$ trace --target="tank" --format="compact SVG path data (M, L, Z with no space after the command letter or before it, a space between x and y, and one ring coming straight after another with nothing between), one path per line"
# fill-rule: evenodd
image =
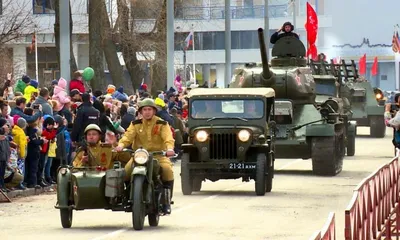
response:
M370 82L358 74L358 70L354 60L347 63L343 60L340 64L335 64L336 71L336 75L342 82L341 94L349 99L352 113L351 119L357 122L357 126L365 126L370 127L370 137L383 138L386 132L386 128L384 120L384 114L385 102L384 95L381 89L373 87Z
M330 99L333 99L338 102L339 106L338 112L343 120L345 124L346 148L346 152L347 156L355 156L355 142L357 127L356 121L349 120L352 118L352 114L350 102L346 96L344 96L341 90L344 87L342 82L337 76L338 74L336 73L337 69L332 58L329 63L325 60L324 55L325 54L321 53L318 61L310 60L309 65L311 69L314 80L316 84L316 100L317 106L321 106L325 102Z
M316 102L316 86L311 69L307 64L305 47L301 41L294 37L284 37L277 41L272 50L272 58L269 64L266 50L263 29L259 28L258 35L260 44L261 64L249 63L242 67L235 68L229 88L246 88L269 87L275 89L275 105L272 117L275 124L271 128L275 136L275 158L293 158L312 159L312 166L314 174L318 175L333 176L341 172L345 150L345 125L339 113L339 103L334 99L328 99L318 106Z

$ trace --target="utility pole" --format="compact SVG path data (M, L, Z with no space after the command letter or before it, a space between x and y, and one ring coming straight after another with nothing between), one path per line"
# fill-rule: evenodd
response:
M267 56L269 60L269 47L270 41L269 20L269 7L268 0L264 0L264 37L266 44Z
M229 0L225 0L225 76L224 87L223 85L224 89L228 83L229 85L231 78L231 66L232 68L231 61L231 13L230 9L231 1Z
M69 1L64 0L60 0L59 2L60 16L60 77L64 78L68 83L68 86L71 78L70 57L70 14ZM69 88L69 87L67 87L67 92Z
M167 85L168 89L174 86L174 34L174 0L167 0Z

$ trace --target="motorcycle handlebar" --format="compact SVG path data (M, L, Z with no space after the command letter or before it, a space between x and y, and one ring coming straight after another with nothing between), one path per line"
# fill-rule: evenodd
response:
M148 152L150 156L151 155L159 155L166 156L166 151L154 151L152 152ZM121 151L124 152L128 152L134 154L135 152L134 150L126 148L125 148ZM175 158L179 155L178 154L174 154L176 155L169 157L171 158Z

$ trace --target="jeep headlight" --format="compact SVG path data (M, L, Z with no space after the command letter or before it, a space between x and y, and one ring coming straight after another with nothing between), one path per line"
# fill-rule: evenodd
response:
M239 140L243 142L245 142L249 140L250 139L250 135L251 135L249 131L247 130L241 130L240 132L239 130L238 136Z
M204 142L206 141L208 137L208 133L206 132L207 131L201 130L197 132L196 135L196 140L199 142Z
M135 151L134 156L134 160L137 164L141 165L145 164L148 160L149 158L149 154L146 150L142 149L139 149Z

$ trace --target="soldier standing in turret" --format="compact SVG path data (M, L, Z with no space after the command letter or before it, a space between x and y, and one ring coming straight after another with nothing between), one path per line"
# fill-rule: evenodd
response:
M271 44L275 44L280 38L290 36L296 37L298 40L299 38L298 34L294 33L293 30L294 30L294 26L289 22L285 22L281 28L276 31L272 36L271 34L270 42Z

